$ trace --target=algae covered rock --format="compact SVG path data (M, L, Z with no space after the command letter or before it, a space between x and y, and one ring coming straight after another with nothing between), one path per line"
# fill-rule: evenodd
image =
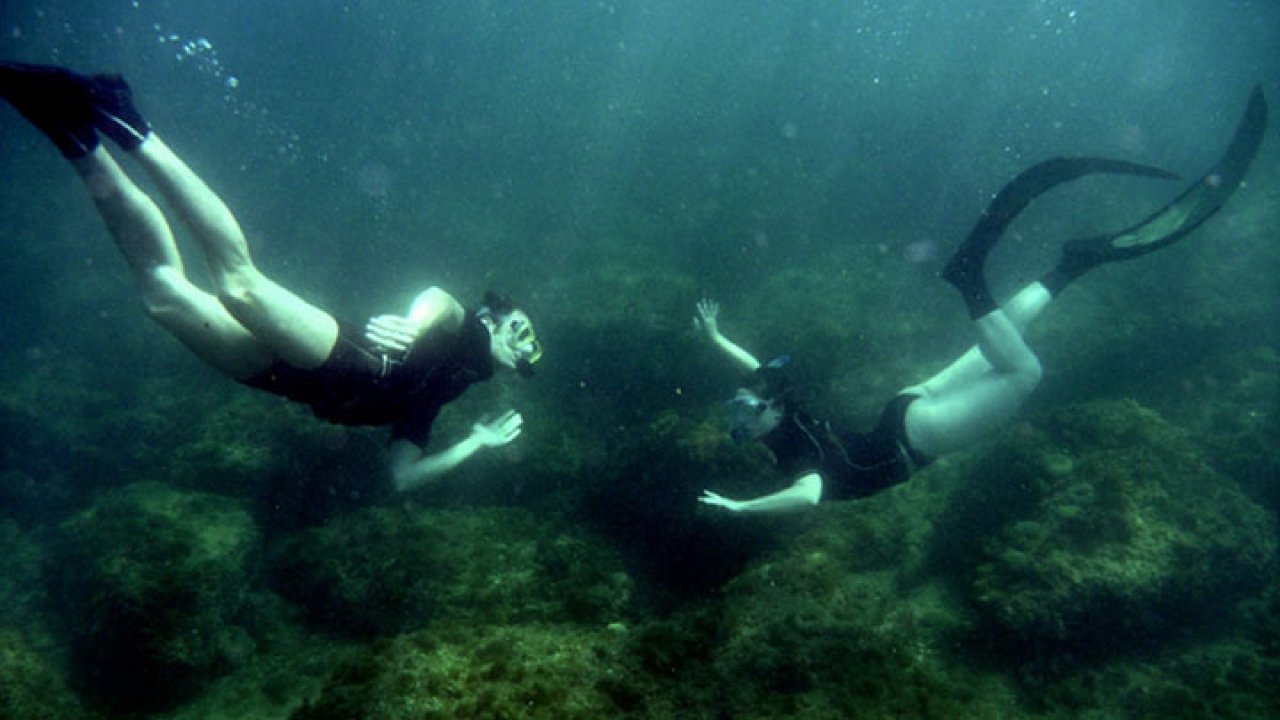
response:
M1158 639L1227 607L1264 584L1272 573L1277 544L1273 519L1243 494L1234 482L1212 470L1183 432L1133 402L1106 401L1077 406L1057 413L1042 431L1023 428L998 452L1004 459L981 464L969 482L1009 487L1015 509L983 539L971 583L971 599L996 629L1017 643L1030 642L1034 648L1062 648L1079 655L1107 654Z
M259 544L258 531L249 515L237 501L207 494L177 491L160 485L137 484L106 494L89 508L57 527L45 573L71 642L74 679L88 695L110 707L129 710L162 708L191 696L202 684L252 651L252 640L236 622L249 581L249 563Z
M910 585L899 567L913 563L914 547L928 527L919 506L892 492L857 503L829 503L787 547L751 567L726 587L718 645L711 654L716 674L727 688L718 701L736 717L841 717L852 709L871 717L971 717L1000 713L998 698L1010 695L1002 680L965 666L951 651L954 639L969 631L971 617L941 581Z
M339 518L324 526L301 531L280 547L272 563L272 580L282 595L306 607L315 625L356 636L412 630L440 620L494 623L565 620L603 624L620 619L628 610L633 585L613 553L593 536L526 511L508 509L426 510L372 508Z
M334 672L321 698L293 715L293 720L376 718L383 720L445 718L518 718L592 719L630 714L644 717L644 691L621 649L620 633L608 630L590 630L560 625L477 629L460 629L441 635L428 631L407 634L363 648Z
M31 646L18 631L0 628L0 716L10 720L45 720L52 718L71 720L89 716L62 676L48 659Z
M184 440L164 445L166 451L153 462L164 469L164 482L186 489L241 496L252 500L251 510L267 532L317 523L347 508L362 505L388 490L381 454L386 434L377 428L360 428L335 425L314 417L304 406L264 393L238 389L231 393L202 399L197 412L193 410Z
M0 556L0 627L11 626L15 627L28 626L35 622L34 615L44 599L43 587L40 582L40 571L43 558L42 547L21 530L15 521L0 519L0 548L4 549Z

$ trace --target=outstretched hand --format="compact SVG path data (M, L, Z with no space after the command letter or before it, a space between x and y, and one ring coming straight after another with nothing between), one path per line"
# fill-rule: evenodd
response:
M419 328L416 322L407 317L395 315L381 315L371 318L368 322L366 328L366 337L375 347L384 352L404 352L411 346L416 339Z
M720 308L718 302L703 298L697 304L698 315L694 319L695 326L704 331L710 339L719 336L719 332L717 318Z
M512 442L522 431L523 417L514 410L509 410L497 419L487 423L476 423L472 429L472 438L476 439L483 447L498 447Z
M709 490L704 490L703 495L698 498L698 501L704 504L717 507L722 507L732 512L739 512L742 508L744 503L740 501L729 499Z

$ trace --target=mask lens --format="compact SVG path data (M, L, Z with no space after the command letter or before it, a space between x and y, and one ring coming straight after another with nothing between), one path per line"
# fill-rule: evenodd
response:
M730 434L734 441L740 443L750 440L754 436L752 428L768 407L767 403L747 391L740 391L733 399L726 401L726 409L731 427Z
M507 327L509 340L508 344L517 358L526 361L531 364L537 361L542 355L542 348L537 339L531 324L518 318L510 321Z

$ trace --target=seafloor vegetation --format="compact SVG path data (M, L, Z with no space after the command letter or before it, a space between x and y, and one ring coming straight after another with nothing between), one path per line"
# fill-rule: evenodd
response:
M297 408L218 379L189 382L190 367L125 374L74 355L6 357L0 389L0 715L12 719L158 716L174 718L723 717L1261 717L1280 709L1280 600L1276 516L1280 506L1280 356L1274 288L1223 284L1228 273L1280 265L1278 197L1255 194L1232 229L1261 254L1184 271L1187 286L1226 288L1224 297L1183 295L1156 278L1117 268L1067 296L1031 334L1051 370L1043 392L1018 423L974 449L940 461L904 486L860 502L829 504L794 517L744 519L701 508L693 500L704 486L746 496L782 485L761 451L728 443L717 410L732 381L687 327L699 281L619 237L611 258L549 282L538 298L549 355L537 383L480 387L442 420L436 434L445 438L494 405L518 404L529 420L526 435L509 448L478 458L441 485L404 498L390 493L380 462L381 433L325 426ZM819 411L865 423L894 388L935 368L963 313L942 288L927 287L907 302L870 258L853 251L812 266L772 268L726 312L726 329L761 353L790 351Z

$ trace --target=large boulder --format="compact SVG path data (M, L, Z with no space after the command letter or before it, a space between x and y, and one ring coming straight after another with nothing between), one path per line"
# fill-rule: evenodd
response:
M69 720L91 717L67 684L65 679L45 653L38 651L21 633L11 629L0 629L0 716L9 720L46 720L50 718Z
M1236 483L1211 469L1186 434L1151 411L1127 401L1099 401L1062 410L1040 429L1024 426L1009 435L998 451L976 462L967 484L1005 495L1006 502L974 504L973 510L998 517L979 540L969 585L970 598L999 635L1021 649L1080 657L1110 654L1167 638L1231 607L1271 579L1277 547L1275 520L1242 493Z
M378 718L384 720L435 718L506 718L591 719L622 716L651 717L663 699L646 697L649 687L643 677L636 675L623 649L623 629L586 629L562 624L489 628L456 628L448 632L419 631L369 645L356 652L333 672L320 698L292 715L292 720L334 720L354 718Z
M136 484L111 492L55 529L46 572L51 598L55 598L73 651L73 679L87 695L107 707L124 710L158 710L188 698L212 678L244 659L253 649L253 641L238 623L250 580L249 565L259 546L260 536L248 512L236 501L208 494L179 491L160 485Z
M577 621L601 625L621 619L628 612L633 584L613 552L599 538L526 511L513 509L422 510L371 508L338 518L323 526L301 531L274 549L271 570L273 584L281 594L306 608L314 625L356 637L410 631L438 621L490 623Z
M953 643L971 630L971 616L945 583L926 578L920 583L907 578L903 568L914 567L937 503L916 493L924 488L905 486L863 501L825 504L809 518L780 519L778 531L795 535L780 551L757 561L725 587L719 622L711 632L698 633L696 618L683 618L679 632L669 634L663 645L671 646L673 637L686 644L700 636L712 670L704 682L720 690L704 700L736 717L839 717L854 712L874 717L966 717L998 715L1011 692L1003 679L957 661ZM698 674L702 668L679 665L676 654L653 647L665 634L649 632L639 650L642 657L655 658L679 678Z

